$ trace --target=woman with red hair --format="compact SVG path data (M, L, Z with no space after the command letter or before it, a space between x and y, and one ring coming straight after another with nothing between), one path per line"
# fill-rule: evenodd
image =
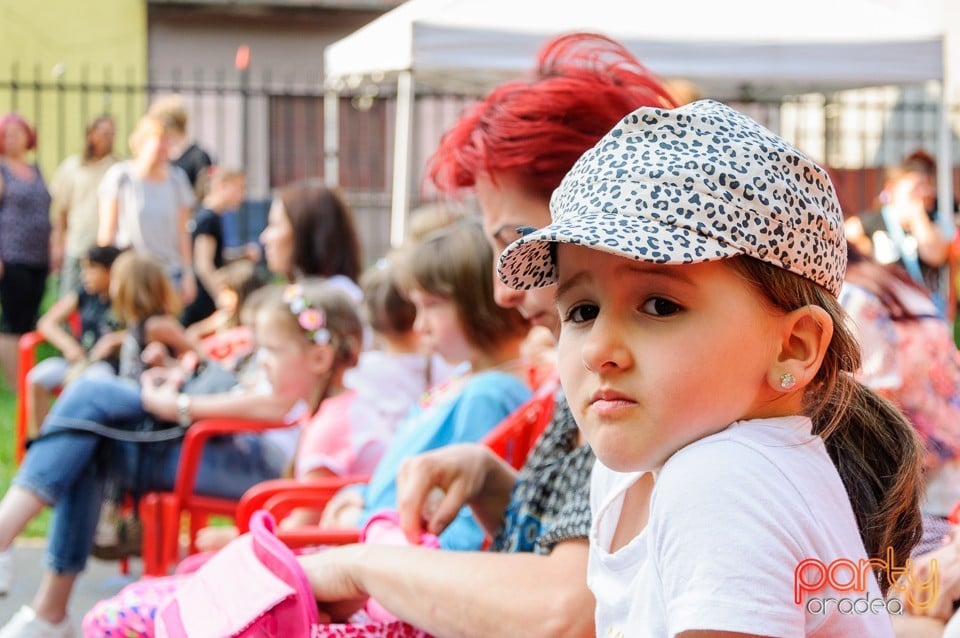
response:
M588 495L593 455L577 428L561 390L556 390L553 417L518 473L482 445L453 446L411 459L402 467L398 480L398 504L402 526L411 541L425 531L438 534L466 504L493 539L490 552L419 551L416 547L374 546L336 548L301 557L320 605L335 617L344 616L344 601L359 601L371 596L397 617L436 636L594 636L594 600L586 584L590 517ZM622 46L606 37L590 34L571 34L551 40L540 52L534 76L502 85L469 110L445 136L432 159L430 177L445 193L474 188L481 206L485 233L498 254L527 228L550 224L549 197L574 162L625 116L640 106L677 106L665 86ZM518 291L504 287L494 275L496 303L518 310L531 321L555 331L559 323L553 290Z
M541 50L534 77L507 83L493 90L484 100L467 111L444 137L431 162L430 177L441 191L451 194L466 188L475 190L483 214L485 231L498 254L518 236L516 228L539 227L550 224L549 197L574 162L627 114L644 105L671 108L677 105L663 83L618 43L603 36L580 33L555 38ZM494 276L498 304L517 308L532 322L556 330L555 294L551 288L523 292L506 287Z
M29 152L36 148L36 134L32 126L19 114L11 112L0 118L0 309L0 362L9 388L16 388L18 358L17 349L19 337L35 328L50 266L50 245L51 225L49 213L51 199L38 165L28 161Z

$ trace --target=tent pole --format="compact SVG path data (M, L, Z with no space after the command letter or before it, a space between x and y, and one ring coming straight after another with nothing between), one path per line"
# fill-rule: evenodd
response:
M939 83L940 93L937 162L937 195L939 204L938 219L945 236L952 239L956 231L952 204L954 200L953 187L953 168L951 144L951 133L949 119L949 110L948 87L945 79L941 79Z
M409 204L410 165L412 154L411 135L413 123L414 82L412 70L404 70L399 73L397 83L396 115L394 149L390 236L391 246L397 247L404 241L407 212Z
M324 94L323 112L324 136L324 176L325 184L330 187L339 187L339 95L337 91L332 89L327 89Z

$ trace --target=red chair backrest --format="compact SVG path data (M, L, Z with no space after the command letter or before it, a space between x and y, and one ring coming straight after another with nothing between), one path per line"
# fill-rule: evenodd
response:
M534 396L509 415L484 437L482 442L494 452L516 469L521 469L537 440L552 418L554 409L554 398L559 384L555 378L541 383Z

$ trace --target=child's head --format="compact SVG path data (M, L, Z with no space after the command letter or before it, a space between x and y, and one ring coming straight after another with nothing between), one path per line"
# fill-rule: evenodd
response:
M401 350L415 349L417 340L414 325L416 318L416 308L403 292L397 270L398 255L388 255L366 271L361 278L360 284L363 291L363 308L366 321L373 331L377 340L382 341L381 346L388 349Z
M186 134L188 119L187 111L184 105L183 98L178 94L170 94L159 98L150 105L148 112L151 115L163 121L167 129L172 133L181 137Z
M466 209L448 202L434 202L419 206L410 213L407 226L407 236L405 242L410 243L417 243L432 233L444 227L462 220L468 216Z
M93 295L109 295L110 273L112 265L121 252L116 246L94 246L89 249L81 263L81 281L86 292Z
M902 203L912 200L919 201L926 209L930 210L934 208L937 194L936 171L936 160L928 153L921 148L908 155L899 165L888 169L885 173L885 181L883 190L880 195L880 204L886 204L892 201Z
M227 325L234 326L240 324L240 312L250 294L266 283L253 262L244 259L228 263L214 272L214 278L216 289L214 298L217 308L230 313L231 318Z
M342 377L343 372L356 365L361 347L363 326L354 304L344 293L319 281L307 279L301 283L270 287L272 292L259 303L254 322L255 338L266 374L276 394L308 400L314 408Z
M180 299L162 265L154 257L130 249L121 253L114 261L110 271L110 295L114 311L121 320L128 324L136 324L156 315L177 315L181 307Z
M916 438L898 413L853 380L861 356L836 297L842 283L847 254L842 215L828 174L794 147L747 117L717 102L700 101L672 111L644 107L626 117L575 164L551 199L552 224L513 243L500 258L500 277L513 287L540 287L555 283L561 320L560 373L573 412L600 460L618 470L655 469L683 445L724 429L735 420L808 414L829 448L850 494L870 551L895 543L890 537L914 531L908 525L896 531L873 520L896 510L910 522L916 494L910 473L919 454Z
M246 177L243 171L231 168L217 167L211 173L204 202L216 212L222 212L238 209L243 203L246 185Z
M523 337L529 331L529 323L515 310L500 307L494 302L492 284L493 252L476 220L466 220L436 231L412 248L403 261L403 285L417 309L416 327L430 346L451 363L475 359L479 353L491 352L501 344Z
M355 282L358 278L362 264L360 246L351 209L338 193L316 180L304 180L289 184L278 190L268 214L268 224L261 236L268 267L272 272L292 279L298 276L315 276L327 278L342 274Z
M134 157L149 162L155 162L166 161L168 157L169 145L167 124L163 118L148 113L140 118L135 128L128 138L128 143Z

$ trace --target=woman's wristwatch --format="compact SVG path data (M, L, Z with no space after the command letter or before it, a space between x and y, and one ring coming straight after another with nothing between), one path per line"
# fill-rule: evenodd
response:
M177 397L176 405L177 409L177 421L180 426L185 429L191 425L192 421L190 413L191 399L190 395L181 392Z

